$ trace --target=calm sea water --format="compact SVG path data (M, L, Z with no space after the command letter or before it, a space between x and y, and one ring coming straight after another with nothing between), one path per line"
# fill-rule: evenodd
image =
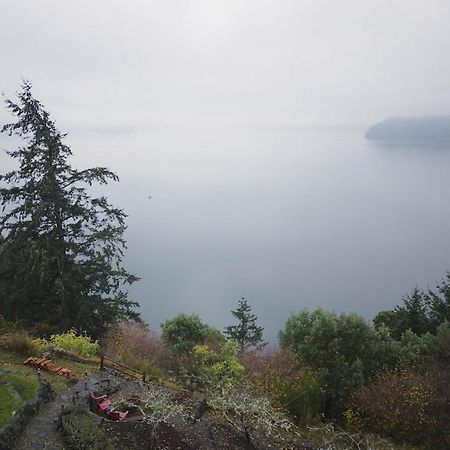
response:
M272 340L293 311L320 306L338 311L357 311L370 320L379 310L390 308L415 287L434 287L450 268L450 149L417 145L387 146L371 144L363 138L364 131L328 131L236 129L157 129L111 135L106 133L72 135L68 140L75 154L73 162L79 168L94 165L106 165L118 173L122 181L105 188L110 200L128 212L126 267L143 278L129 290L141 304L144 318L158 331L160 322L181 312L197 313L210 324L221 328L233 320L230 313L241 296L246 297L265 328L266 339ZM9 165L2 154L1 161Z

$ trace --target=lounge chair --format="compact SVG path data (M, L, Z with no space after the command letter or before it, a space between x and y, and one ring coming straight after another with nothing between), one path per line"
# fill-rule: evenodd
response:
M111 401L106 394L104 395L98 395L97 396L95 392L91 392L91 399L95 406L96 406L97 412L101 415L113 420L121 422L121 421L125 420L129 413L129 411L119 411L113 406Z

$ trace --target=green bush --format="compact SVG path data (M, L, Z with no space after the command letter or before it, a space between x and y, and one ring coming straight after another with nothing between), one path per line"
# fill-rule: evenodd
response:
M303 361L317 373L320 382L327 392L327 407L325 412L335 418L341 418L345 403L349 399L352 392L363 385L369 377L384 366L392 364L397 357L397 348L390 337L378 331L363 318L357 314L342 314L338 315L334 312L318 309L312 313L304 309L301 313L291 315L279 336L282 347L287 348L298 354Z
M31 337L26 333L22 331L17 331L1 336L0 339L0 347L10 352L16 353L22 356L39 356L41 353L41 349L39 345L35 343Z
M232 384L240 380L244 372L244 368L240 363L236 356L236 344L231 341L227 341L216 351L212 350L206 345L198 345L193 348L194 363L191 372L198 377L202 384L208 383L212 383L216 385L225 385Z
M165 321L161 326L162 332L161 337L164 343L170 347L179 355L189 354L197 344L204 344L206 339L213 334L209 326L203 323L198 315L195 314L189 315L180 312L175 318Z
M59 349L85 357L93 357L97 354L99 347L98 341L92 341L90 337L85 335L77 334L76 329L72 329L67 332L60 334L55 334L50 337L50 341L53 346Z
M90 416L88 412L78 409L73 409L62 414L61 423L65 438L72 449L77 450L114 450L114 445L103 430L99 429Z
M348 426L353 429L358 430L365 429L389 436L400 441L424 444L434 438L438 438L443 429L437 420L444 412L447 406L442 398L437 398L436 387L436 377L431 373L423 373L412 366L407 368L381 372L367 385L359 389L354 395L349 408L345 413ZM431 448L449 448L437 446Z
M299 374L298 378L294 384L289 383L280 378L278 381L277 394L278 400L289 413L289 415L295 419L296 423L301 423L305 424L309 423L320 414L323 404L323 392L316 376L311 370L304 370Z
M43 338L35 338L31 340L34 345L35 345L37 350L38 350L39 354L42 354L46 352L50 352L52 348L52 344L50 342Z

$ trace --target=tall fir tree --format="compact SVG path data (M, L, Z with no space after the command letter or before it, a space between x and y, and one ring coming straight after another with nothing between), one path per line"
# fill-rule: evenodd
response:
M445 277L440 284L436 286L437 291L429 290L428 299L429 297L429 305L430 311L429 316L435 330L437 330L440 325L445 322L450 322L450 272L448 272Z
M403 327L405 331L409 329L419 336L433 331L433 325L430 319L429 298L427 295L416 287L413 290L411 294L403 298L403 306L397 306L394 311L398 312L403 315Z
M256 325L257 317L251 313L251 308L244 296L240 298L237 309L231 312L238 321L238 325L230 325L225 328L224 333L231 340L235 341L238 347L238 351L242 354L246 350L252 347L261 348L266 344L263 341L263 328Z
M14 123L6 124L1 131L10 135L17 135L25 141L25 145L7 154L18 161L18 169L0 176L0 199L3 206L0 218L0 296L0 313L10 320L20 320L30 326L37 326L44 332L63 331L73 327L97 337L120 317L138 318L135 308L139 304L130 300L124 288L139 279L122 268L122 257L126 244L123 237L125 229L125 212L109 204L106 197L91 197L86 189L95 183L106 184L109 180L118 181L118 176L103 166L76 171L67 160L72 154L71 149L63 142L66 135L58 131L53 120L40 102L33 97L30 82L24 82L17 103L6 99L6 106L17 119Z

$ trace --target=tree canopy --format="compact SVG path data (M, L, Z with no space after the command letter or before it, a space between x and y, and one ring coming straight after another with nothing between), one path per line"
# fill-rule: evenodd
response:
M418 335L424 335L428 333L436 334L439 327L442 323L450 321L450 274L447 274L445 278L437 286L435 290L430 289L427 293L416 288L402 299L402 303L391 310L379 312L374 319L374 323L376 327L383 325L388 327L393 337L397 340L401 338L402 334L409 330Z
M284 330L280 331L279 337L282 347L287 348L299 355L302 360L317 372L327 392L331 408L335 411L340 409L355 388L361 386L368 376L385 364L393 360L393 347L389 345L391 340L388 335L384 336L373 328L359 314L344 314L338 315L333 312L320 309L310 312L306 309L301 312L291 316L286 323Z
M103 166L78 171L68 163L73 151L63 142L66 135L60 132L40 101L33 97L30 82L24 82L17 103L6 99L6 106L17 121L3 125L1 132L21 137L25 145L6 153L18 162L18 168L0 176L0 200L3 207L0 219L0 296L0 313L10 320L20 320L45 332L65 331L73 327L87 332L95 338L120 317L138 317L135 308L137 303L129 299L124 287L139 279L125 270L122 265L122 257L126 244L123 237L126 215L121 209L113 207L104 196L91 198L86 188L96 183L105 184L110 180L118 181L117 175Z
M180 313L175 318L167 320L161 325L162 332L161 337L163 341L177 352L177 354L186 354L191 352L196 345L205 343L205 341L213 331L207 324L203 323L199 316L195 314L188 315L184 313Z

